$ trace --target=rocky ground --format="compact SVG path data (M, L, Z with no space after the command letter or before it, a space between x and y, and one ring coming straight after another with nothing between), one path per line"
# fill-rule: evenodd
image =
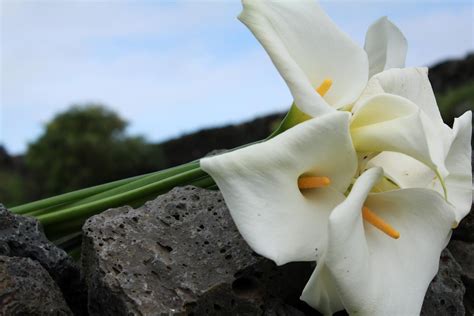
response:
M0 315L275 315L320 315L298 299L299 295L314 267L315 263L293 263L278 267L270 261L254 253L241 238L218 191L209 191L192 187L175 189L136 209L127 206L109 210L88 220L83 228L83 243L80 263L76 263L63 251L57 248L45 238L40 225L33 219L11 214L3 206L0 210ZM471 213L456 230L450 243L441 256L439 273L433 281L425 298L422 315L474 315L474 213Z

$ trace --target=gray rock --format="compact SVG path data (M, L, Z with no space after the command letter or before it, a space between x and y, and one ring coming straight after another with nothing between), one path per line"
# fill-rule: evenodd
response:
M281 300L276 299L265 303L265 310L263 314L265 316L304 316L305 314L301 311L297 309L292 306L286 304Z
M450 250L453 256L462 268L462 279L466 288L466 292L464 298L464 305L466 309L466 315L474 315L474 243L469 243L461 241L454 240L450 242L448 247Z
M450 242L448 247L454 258L459 263L462 268L462 275L465 279L470 285L474 285L474 243L470 243L454 240Z
M426 294L421 313L421 315L434 316L450 316L454 315L459 316L465 315L465 309L463 305L463 298L466 291L461 279L462 270L460 265L456 261L447 248L441 254L438 274L431 283Z
M469 295L468 297L468 293L467 291L465 297L464 302L464 306L466 311L466 315L471 316L473 316L474 314L474 298L473 293L474 289L471 288L469 292L470 297Z
M262 315L300 315L297 309L287 305L300 304L299 296L315 265L311 263L292 263L280 267L256 254L249 248L236 229L220 193L191 187L176 188L139 208L123 207L109 210L88 220L83 227L82 265L89 291L89 311L91 315L183 315ZM267 303L275 298L283 300L286 304L278 306L271 305L271 309L266 310Z
M46 316L55 315L72 315L72 314L56 284L42 266L37 262L27 258L0 256L0 315L42 315Z
M45 237L41 224L37 220L31 217L16 215L8 211L4 206L0 204L0 255L15 257L31 258L41 264L57 284L62 291L65 298L70 307L76 315L85 315L87 311L85 288L81 280L79 268L75 262L61 249L57 247Z

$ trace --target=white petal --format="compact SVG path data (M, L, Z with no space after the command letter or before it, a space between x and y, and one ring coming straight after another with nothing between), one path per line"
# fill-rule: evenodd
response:
M454 220L454 214L450 205L437 193L431 190L419 189L405 189L382 193L370 194L368 198L359 192L352 192L347 199L336 208L330 216L328 236L328 249L325 263L330 271L343 304L349 314L376 315L419 315L427 288L438 269L439 256L451 234L451 226ZM360 209L363 203L400 232L400 238L396 240L387 236L367 222L363 221ZM352 198L352 193L356 193L356 198ZM360 176L359 181L364 180ZM364 183L364 189L368 183Z
M351 128L351 133L355 147L358 152L378 152L389 151L403 153L412 157L422 162L434 170L437 170L444 175L447 173L444 163L443 143L433 134L435 129L432 125L430 120L426 119L426 115L412 102L405 98L390 94L378 94L366 99L364 103L359 106L352 119Z
M397 26L392 23L387 17L382 17L372 24L367 31L366 35L364 48L367 53L369 62L369 77L388 69L393 68L402 68L405 66L405 62L407 51L407 40Z
M470 110L455 120L453 127L454 137L446 159L446 164L449 174L445 181L448 193L448 199L455 207L457 222L461 221L470 211L472 203L472 183L471 156L472 114Z
M327 233L327 219L332 208L344 199L343 193L349 185L357 167L357 159L349 134L349 113L335 112L302 123L268 141L221 155L207 158L201 160L201 167L212 176L223 194L232 216L242 236L256 252L281 264L291 261L302 261L315 260L318 252L324 251ZM298 177L309 170L317 176L328 176L331 181L331 188L315 189L309 198L302 195L297 185Z
M244 9L239 18L250 29L266 50L291 91L297 106L304 112L315 117L330 110L328 103L335 108L340 108L355 101L367 83L368 75L368 63L367 56L364 50L356 45L347 35L340 31L315 1L310 0L290 1L243 0ZM326 79L331 79L334 83L323 99L314 90Z

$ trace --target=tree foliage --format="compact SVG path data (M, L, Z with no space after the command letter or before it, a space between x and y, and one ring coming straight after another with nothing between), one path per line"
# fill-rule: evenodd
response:
M37 197L49 196L114 180L158 170L163 166L163 156L159 146L147 144L142 137L131 137L126 135L127 122L113 112L98 104L77 105L64 112L60 113L50 122L46 125L44 133L34 142L30 144L25 159L26 166L37 188Z

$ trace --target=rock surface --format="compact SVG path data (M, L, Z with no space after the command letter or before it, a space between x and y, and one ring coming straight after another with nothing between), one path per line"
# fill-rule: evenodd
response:
M465 283L469 284L474 286L474 244L456 240L450 241L449 247L450 251L455 259L460 265L462 268L462 275L465 280Z
M462 268L462 279L466 288L466 292L464 298L464 303L466 310L466 315L474 315L474 244L456 240L452 240L449 245L449 248L453 256Z
M57 247L45 237L41 225L36 219L29 217L12 214L4 206L0 204L0 255L12 257L20 257L29 258L35 260L46 270L62 291L67 302L76 315L85 315L86 311L86 296L84 291L84 287L81 281L79 268L75 262L61 249Z
M263 315L266 316L303 316L306 314L301 311L297 309L292 306L285 304L282 300L278 300L277 299L266 302L266 306L265 311Z
M463 299L465 292L465 288L461 280L462 268L456 261L448 249L444 249L441 255L438 274L431 283L426 294L422 310L420 315L433 316L447 316L461 316L465 315L465 309L463 303Z
M89 311L91 315L157 315L161 314L216 315L298 315L296 308L287 304L304 307L298 298L314 267L312 263L294 263L279 267L270 261L254 254L239 234L230 216L220 193L191 187L175 189L138 209L126 207L109 210L88 220L82 229L84 234L82 265L89 291ZM275 303L274 298L283 299L286 304Z
M37 262L27 258L0 256L0 315L7 315L11 316L16 315L42 315L46 316L53 315L73 315L65 302L61 292L46 270Z

